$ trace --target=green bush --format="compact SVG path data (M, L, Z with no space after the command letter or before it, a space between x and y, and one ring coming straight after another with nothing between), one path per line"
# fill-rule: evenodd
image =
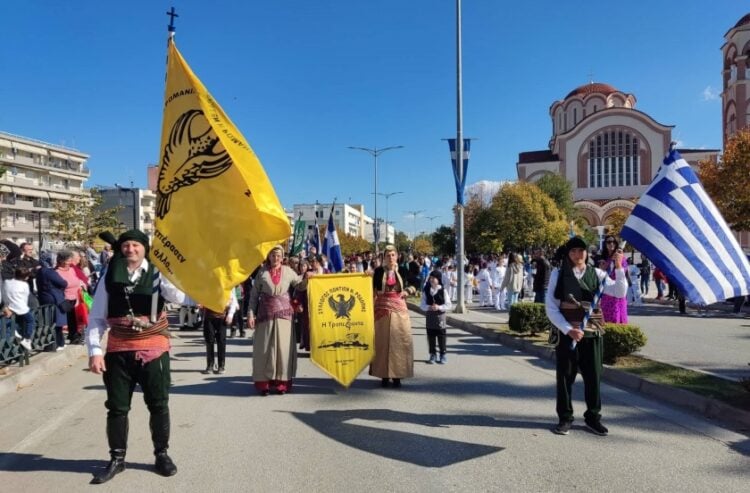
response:
M626 324L621 324L607 323L604 325L605 331L603 345L604 345L603 360L605 364L614 364L618 358L629 355L643 347L647 342L647 337L638 326Z
M515 304L510 307L509 318L509 328L515 332L536 334L548 331L551 325L545 313L545 305L542 303L522 303Z

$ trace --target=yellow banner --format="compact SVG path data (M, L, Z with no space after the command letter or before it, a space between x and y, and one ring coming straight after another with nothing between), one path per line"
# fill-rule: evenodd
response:
M231 288L245 280L262 261L273 246L287 240L291 233L290 223L261 164L248 143L194 74L175 46L174 40L169 42L168 61L157 193L155 231L150 259L165 276L199 303L215 311L223 311Z
M349 387L356 377L370 362L374 353L374 323L372 278L364 274L332 274L312 276L308 281L308 303L310 320L311 360L345 387Z

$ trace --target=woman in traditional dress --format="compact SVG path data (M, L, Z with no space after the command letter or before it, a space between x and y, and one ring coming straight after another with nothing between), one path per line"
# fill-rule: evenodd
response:
M248 327L256 330L253 347L253 378L256 389L264 396L268 395L272 386L282 395L291 390L292 380L296 373L297 358L296 343L292 325L293 309L290 298L290 289L302 284L302 277L289 267L282 264L283 250L282 246L276 246L269 253L265 263L259 272L250 293L250 302L248 316Z
M398 266L397 259L398 254L394 246L388 244L385 248L383 266L376 268L373 274L375 323L374 356L369 370L370 375L381 378L381 387L387 387L392 379L394 389L401 386L401 379L413 377L413 346L409 313L404 299L407 295L405 281L409 271Z
M604 294L601 298L601 305L602 315L605 322L613 323L628 324L627 303L627 295L618 298L609 294ZM612 258L619 249L617 238L609 234L605 239L603 252L598 267L602 270L609 273L610 278L614 279L615 277ZM622 267L627 275L628 269L628 263L623 255L622 262ZM628 278L628 285L632 281Z

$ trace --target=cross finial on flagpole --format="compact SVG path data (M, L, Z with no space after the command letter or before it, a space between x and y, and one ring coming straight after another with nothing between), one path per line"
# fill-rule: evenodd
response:
M594 83L593 78L594 75L593 72L589 72L588 77L589 79L589 83L592 84Z
M166 15L170 16L170 22L168 26L168 30L171 34L175 32L174 19L175 17L179 17L179 16L176 12L174 7L171 7L170 11L167 12Z

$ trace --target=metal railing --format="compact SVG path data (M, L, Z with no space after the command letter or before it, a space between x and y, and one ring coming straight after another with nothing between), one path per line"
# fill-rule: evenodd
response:
M30 354L56 348L55 327L55 305L43 305L31 311L35 318L36 326L31 341L31 352L24 349L14 335L16 331L21 333L21 328L17 322L15 315L10 318L0 318L0 366L7 366L17 362L21 367L30 364Z

